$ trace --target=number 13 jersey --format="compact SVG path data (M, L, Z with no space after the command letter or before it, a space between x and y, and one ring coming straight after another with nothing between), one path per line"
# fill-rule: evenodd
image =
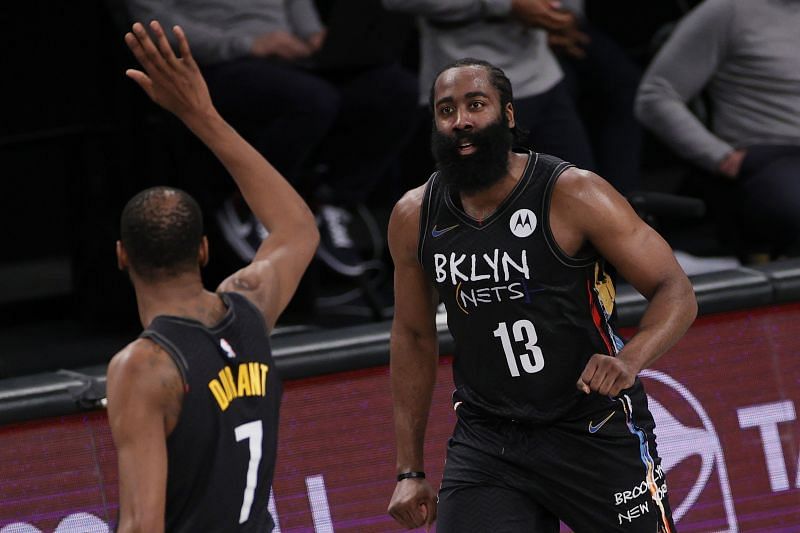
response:
M595 255L568 257L556 244L549 226L550 197L558 176L571 165L554 157L530 152L523 175L512 191L489 217L479 222L464 212L457 194L449 191L436 172L428 181L421 211L418 257L423 268L446 307L448 327L455 342L454 377L456 387L455 398L496 416L532 422L545 422L562 417L582 403L607 400L587 396L576 389L576 382L593 353L615 355L622 345L609 322L613 309L614 287L604 272L602 260Z

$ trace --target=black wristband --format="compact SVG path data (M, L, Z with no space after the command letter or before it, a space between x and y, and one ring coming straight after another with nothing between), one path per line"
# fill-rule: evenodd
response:
M399 482L405 479L416 478L421 479L425 479L426 475L424 471L411 471L409 472L405 472L397 475L397 481Z

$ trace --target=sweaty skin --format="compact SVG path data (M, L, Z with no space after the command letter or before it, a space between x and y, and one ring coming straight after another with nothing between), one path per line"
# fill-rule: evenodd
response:
M592 172L570 167L558 178L552 196L549 222L557 244L566 255L574 256L587 246L592 246L630 283L650 301L636 334L616 357L593 353L576 385L580 390L612 396L632 385L638 372L651 364L681 337L696 316L696 302L691 284L675 260L670 248L657 233L639 218L625 199L604 180ZM438 297L417 259L419 221L424 185L407 193L395 206L389 224L389 245L395 266L395 310L391 342L391 378L397 451L397 473L424 470L423 443L438 361L438 339L435 324L435 313ZM499 95L481 66L468 66L445 70L434 84L434 123L438 131L452 135L461 130L481 129L505 112L510 127L514 125L513 104L501 105ZM436 493L426 479L406 479L396 485L387 511L404 527L413 528L432 523L436 517ZM465 213L477 219L484 218L494 211L521 178L526 156L510 152L509 173L490 188L471 195L460 194Z

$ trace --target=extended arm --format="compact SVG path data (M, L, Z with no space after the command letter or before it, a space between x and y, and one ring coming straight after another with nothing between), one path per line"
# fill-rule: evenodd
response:
M683 335L696 316L697 307L692 285L676 260L668 244L650 227L639 218L625 199L604 180L591 172L569 169L558 179L552 199L551 223L558 242L569 252L574 252L587 241L630 283L648 299L649 303L637 332L615 358L604 355L593 355L577 384L585 392L594 391L604 395L615 396L619 391L632 385L638 372L652 364Z
M438 300L433 289L426 279L417 258L418 230L422 188L407 194L395 207L390 220L388 239L395 266L395 313L392 327L390 368L397 452L397 473L424 471L423 445L438 363L438 340L435 322L435 311ZM413 528L432 523L436 515L436 494L426 480L406 479L397 483L388 511L404 527Z
M138 340L114 357L109 366L107 376L108 418L117 452L120 487L120 511L118 532L123 533L156 533L164 531L167 467L166 437L177 422L182 398L182 380L177 369L167 355L149 340Z
M636 99L636 115L642 123L681 156L710 171L716 171L724 157L734 150L732 146L712 133L689 109L686 103L698 95L715 73L728 50L729 31L732 14L732 2L728 0L708 0L696 8L682 20L649 66L641 82Z
M134 24L133 33L126 34L126 41L148 74L131 69L126 73L139 84L155 102L174 113L211 149L233 177L252 211L271 234L260 246L251 264L228 278L220 285L220 289L242 292L257 305L264 315L270 329L291 298L316 249L319 237L313 216L304 201L274 167L270 164L229 125L222 118L213 106L204 81L193 59L185 36L179 27L174 32L179 43L180 59L174 55L159 24L154 22L150 25L157 42L152 41L141 24Z

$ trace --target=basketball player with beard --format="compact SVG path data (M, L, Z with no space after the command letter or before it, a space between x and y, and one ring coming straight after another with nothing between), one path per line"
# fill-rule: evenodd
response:
M437 76L430 95L434 119L432 145L438 169L424 185L407 193L396 205L389 224L389 243L395 266L395 311L391 344L391 379L397 447L397 483L388 511L403 527L416 528L438 519L437 532L558 532L560 519L577 532L674 532L665 479L656 450L653 422L637 372L649 366L684 333L696 316L696 303L691 284L658 234L639 219L625 200L601 177L546 154L512 148L516 133L511 83L502 71L485 62L469 59L450 64ZM434 312L442 300L455 344L453 401L458 421L447 447L445 470L438 496L424 476L423 442L438 363L438 343ZM637 333L625 344L611 325L615 289L605 273L606 261L650 301Z

